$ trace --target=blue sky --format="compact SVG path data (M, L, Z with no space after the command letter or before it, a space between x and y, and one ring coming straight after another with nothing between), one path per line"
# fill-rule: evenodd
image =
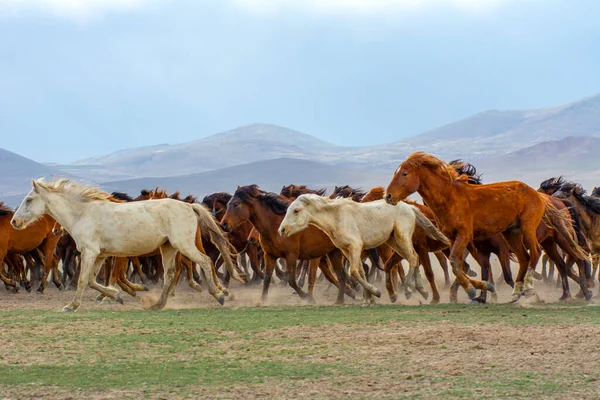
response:
M38 161L67 162L128 147L189 141L253 122L275 123L308 133L337 144L366 145L395 141L489 109L527 109L556 105L600 93L600 2L593 0L240 0L198 1L128 0L0 0L0 146Z

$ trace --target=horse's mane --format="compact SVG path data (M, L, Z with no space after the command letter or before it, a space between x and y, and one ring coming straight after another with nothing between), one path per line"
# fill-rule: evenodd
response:
M111 194L100 190L96 187L88 186L71 182L67 179L60 179L49 182L45 182L42 178L35 181L37 185L50 192L67 194L74 197L78 197L82 202L99 201L107 201Z
M285 215L290 202L279 195L275 193L266 192L259 189L258 185L243 186L238 188L233 196L239 198L243 202L249 202L253 198L261 201L268 205L275 214L280 215Z
M169 197L170 199L181 200L183 200L180 197L180 193L181 192L177 191L175 192L171 195Z
M201 202L212 207L212 203L215 202L221 203L222 205L226 206L233 196L231 194L224 192L218 192L205 196Z
M556 191L567 182L563 177L562 175L558 177L552 177L550 178L545 180L541 183L539 188L547 192L550 191L550 192L554 192Z
M197 197L190 194L191 195L187 195L183 200L184 202L189 203L197 203Z
M347 203L356 204L356 201L350 198L338 197L333 199L326 197L321 196L314 194L304 194L300 196L295 200L305 205L316 205L317 207L321 207L326 205L343 203Z
M401 165L405 165L412 169L416 169L422 166L440 171L447 174L452 181L461 181L468 182L470 178L466 175L459 175L459 174L452 165L443 161L432 155L421 151L422 152L416 152L410 155Z
M600 187L594 187L592 191L591 196L598 197L600 197Z
M4 202L0 202L0 216L3 215L10 215L14 214L14 211L3 203Z
M559 189L564 192L568 192L572 193L575 198L580 201L586 211L595 213L600 214L600 198L598 197L586 195L586 191L580 184L572 182L566 181Z
M478 174L475 166L460 159L456 159L449 162L448 164L457 172L459 176L467 176L467 182L471 184L482 185L482 174Z
M292 184L283 187L280 193L282 195L289 198L293 197L297 197L303 194L316 194L322 196L326 194L326 189L311 189L304 185L297 185Z
M126 202L130 202L134 201L134 199L125 193L121 192L112 192L111 195L114 198L118 200L122 200Z
M342 186L335 186L334 191L330 197L332 199L339 197L348 197L345 192L350 191L351 193L350 198L355 201L360 201L367 193L360 188L353 188L348 185Z
M140 195L143 196L149 196L151 195L151 191L150 191L146 189L143 189L140 191Z

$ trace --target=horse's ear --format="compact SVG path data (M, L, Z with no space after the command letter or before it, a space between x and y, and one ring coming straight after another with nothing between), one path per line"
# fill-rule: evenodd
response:
M32 179L32 183L33 189L35 192L39 192L41 186L38 183L35 179Z

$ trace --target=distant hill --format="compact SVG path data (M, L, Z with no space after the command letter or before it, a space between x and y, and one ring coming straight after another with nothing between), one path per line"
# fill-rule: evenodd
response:
M391 174L374 173L369 171L350 168L336 167L312 161L287 158L276 159L256 162L203 173L173 177L166 177L144 178L120 181L106 182L101 186L107 191L122 191L132 194L138 194L141 189L152 189L158 186L165 189L169 192L178 191L185 195L192 194L200 196L219 191L232 192L240 185L258 184L264 190L279 192L282 186L290 184L305 184L315 188L328 188L330 192L334 185L350 185L369 189L375 186L387 184L391 178Z
M22 196L28 192L31 188L31 179L44 177L48 179L55 177L73 177L71 175L52 167L47 166L24 157L4 149L0 149L0 201L5 201L14 206L17 198L22 199Z
M63 171L100 182L152 176L163 177L197 173L260 161L285 157L308 160L337 166L383 171L391 171L413 151L423 150L447 159L466 158L476 160L497 157L550 140L559 140L569 136L600 137L600 95L563 105L536 110L514 111L487 111L418 135L385 145L359 147L337 146L300 132L270 124L252 124L183 144L151 146L124 150L110 154L76 162L67 166L59 166Z

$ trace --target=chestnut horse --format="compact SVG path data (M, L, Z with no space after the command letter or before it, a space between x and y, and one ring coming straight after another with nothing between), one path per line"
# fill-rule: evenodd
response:
M439 159L423 152L412 153L397 169L386 190L386 201L392 205L418 191L425 203L433 210L440 229L451 239L450 263L459 283L471 299L476 298L476 289L489 290L492 286L487 282L468 278L463 270L464 252L470 242L476 239L484 239L499 233L503 235L509 246L519 261L519 270L513 292L513 301L517 301L521 296L531 296L535 294L533 283L533 274L540 256L540 249L536 234L537 229L544 218L553 215L559 218L567 219L552 203L526 184L518 181L512 181L481 185L469 185L467 176L460 176L451 166ZM573 246L579 248L567 232L565 236L570 238ZM554 227L562 230L565 226L559 225Z
M44 215L40 219L29 225L26 229L18 230L13 227L10 222L15 213L10 209L0 202L0 278L7 287L17 288L17 282L6 277L3 272L4 258L11 253L15 253L22 254L40 247L43 257L43 262L44 272L37 292L41 295L44 291L50 271L54 269L53 278L53 282L59 290L63 289L57 268L58 264L54 257L54 250L58 241L60 236L54 234L53 230L57 224L55 220L48 215Z
M259 189L257 185L238 187L228 204L226 212L221 222L223 230L228 231L235 230L242 223L249 220L259 233L259 241L264 253L265 266L262 297L263 302L267 300L270 283L277 259L281 258L285 259L287 268L286 276L289 284L298 294L301 298L312 301L312 296L304 292L298 285L296 281L296 266L297 260L310 260L327 256L330 260L337 279L331 275L328 268L322 270L328 279L338 287L338 296L335 304L343 304L345 291L349 296L354 297L354 292L346 283L345 273L343 269L343 255L322 231L315 227L311 227L303 232L289 237L281 237L277 231L290 202L278 194L265 192Z

